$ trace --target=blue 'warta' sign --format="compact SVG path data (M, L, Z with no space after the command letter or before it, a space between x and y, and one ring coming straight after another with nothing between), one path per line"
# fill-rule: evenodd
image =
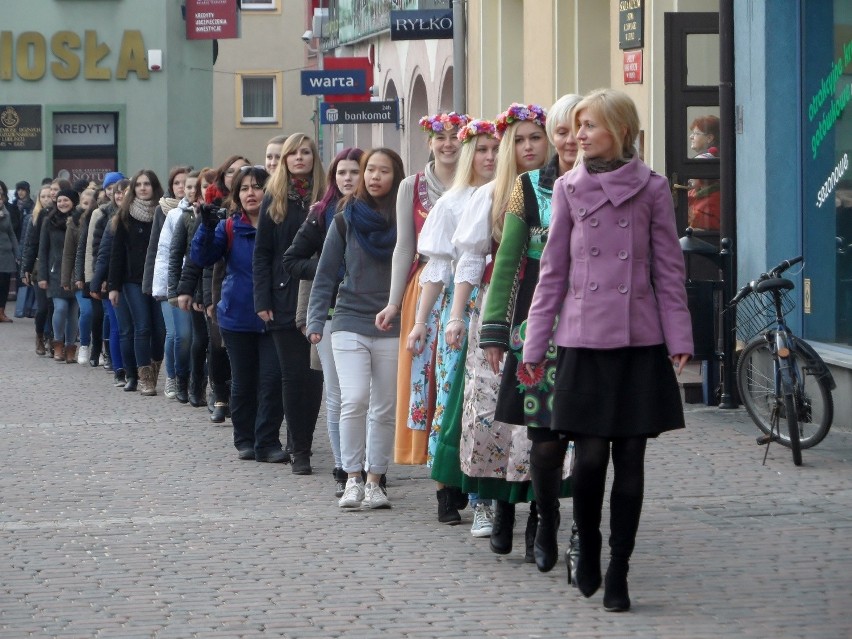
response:
M366 84L366 75L363 70L353 69L352 70L306 71L301 71L301 95L329 95L364 94L368 92Z
M413 10L411 11L391 11L390 25L391 40L436 39L451 39L453 35L453 19L451 10Z

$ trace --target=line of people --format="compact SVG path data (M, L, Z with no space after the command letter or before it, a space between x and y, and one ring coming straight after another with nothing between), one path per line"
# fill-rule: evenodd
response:
M164 191L152 170L139 171L129 180L111 173L104 182L106 204L82 207L66 184L52 184L24 242L22 276L40 284L39 313L53 300L52 353L57 361L74 361L81 299L103 300L104 318L91 311L86 358L96 367L100 344L123 389L154 396L160 367L165 362L167 396L200 407L208 377L213 392L212 421L230 416L238 459L290 463L294 474L310 474L314 430L325 388L327 431L334 460L335 495L342 510L391 508L385 479L391 463L428 466L436 487L438 522L456 525L468 503L473 511L471 535L488 538L491 551L507 555L513 548L516 503L531 503L524 536L524 559L547 573L557 564L561 498L573 495L571 538L566 556L569 580L588 598L604 583L606 610L629 610L627 571L641 512L646 439L685 425L676 378L693 351L682 260L667 183L642 162L634 145L640 129L635 104L623 93L603 88L585 96L565 95L550 108L513 103L493 121L442 112L419 120L431 155L424 169L406 177L401 157L390 148L342 149L324 173L314 140L300 133L269 141L265 166L234 155L213 172L174 168ZM601 577L601 510L610 455L615 473L610 502L610 565ZM36 352L44 353L46 313L36 315ZM105 339L94 333L103 322Z

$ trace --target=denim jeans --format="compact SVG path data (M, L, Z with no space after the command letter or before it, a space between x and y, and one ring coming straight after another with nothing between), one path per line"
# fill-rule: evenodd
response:
M150 365L154 361L162 361L164 354L165 326L159 304L149 295L143 294L141 284L125 283L122 290L122 297L126 299L133 322L134 350L137 368Z
M104 334L109 336L110 357L114 371L125 370L123 354L121 346L120 329L120 324L116 314L116 310L107 298L101 302L104 310L105 322L108 326L108 330Z
M322 367L325 390L327 426L328 434L336 468L342 468L339 425L340 417L340 387L330 337L328 336L316 345Z
M125 372L129 377L136 378L138 374L134 345L134 325L133 320L126 297L123 295L119 295L119 304L113 308L117 322L119 333L119 344L121 352L121 359Z
M202 379L206 379L207 374L206 369L206 360L209 340L207 325L205 318L205 313L193 310L188 312L191 318L192 332L191 361L190 367L191 369L190 375L199 385Z
M67 298L53 297L54 310L53 317L53 337L54 341L62 342L66 345L71 345L76 344L78 328L78 310L76 298Z
M346 331L332 333L331 338L341 391L340 433L343 470L349 473L358 472L364 469L363 462L366 454L368 472L381 475L387 472L394 446L397 373L399 338L368 336ZM368 429L367 420L368 410L373 418Z
M81 346L89 346L91 342L92 312L92 302L90 298L84 297L81 290L76 290L75 296L79 309L79 326L80 342Z
M322 397L323 376L320 371L315 371L310 368L310 344L304 335L297 328L271 331L281 370L281 384L283 396L284 410L294 455L310 455L316 422L318 418Z
M18 318L29 316L32 312L35 306L35 295L34 286L30 285L31 286L19 286L17 290L17 296L15 310L15 317Z
M192 344L192 320L189 312L181 310L164 299L160 304L165 327L164 365L166 370L167 377L172 378L179 377L188 377L190 352Z
M284 416L284 411L280 384L281 374L278 359L271 336L267 333L237 332L220 329L230 361L231 379L230 412L234 431L234 444L237 450L253 449L258 457L267 456L282 449L280 438L280 429Z
M46 290L37 286L35 287L36 297L36 302L35 329L37 334L44 334L51 337L53 333L52 325L53 303L51 298L47 296Z

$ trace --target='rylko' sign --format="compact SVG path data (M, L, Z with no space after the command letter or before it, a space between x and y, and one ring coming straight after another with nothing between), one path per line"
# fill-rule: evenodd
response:
M307 70L301 72L301 95L337 95L362 94L367 92L366 79L366 74L364 70L356 69L340 69L336 70L313 71Z
M438 39L451 39L453 35L453 25L452 10L413 10L411 11L391 11L390 24L391 40Z
M398 124L398 101L390 100L391 101L333 103L323 102L320 106L320 118L321 124L369 124L373 123L386 124Z
M202 39L219 39L238 38L237 3L233 0L186 0L186 19L187 39L191 40Z

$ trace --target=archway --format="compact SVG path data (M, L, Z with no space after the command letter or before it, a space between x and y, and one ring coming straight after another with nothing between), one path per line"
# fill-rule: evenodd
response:
M401 154L401 131L396 124L382 124L383 132L383 145ZM398 94L396 86L393 80L388 80L384 93L384 100L390 101L398 99Z
M444 75L444 79L441 86L439 102L439 110L442 111L449 112L453 110L454 101L453 88L453 69L450 65L447 69Z
M408 172L412 173L422 169L428 160L429 151L423 137L419 132L418 122L421 117L429 114L427 88L422 76L418 74L414 78L408 103L409 105L406 121L409 133L408 138L409 142L408 155Z

